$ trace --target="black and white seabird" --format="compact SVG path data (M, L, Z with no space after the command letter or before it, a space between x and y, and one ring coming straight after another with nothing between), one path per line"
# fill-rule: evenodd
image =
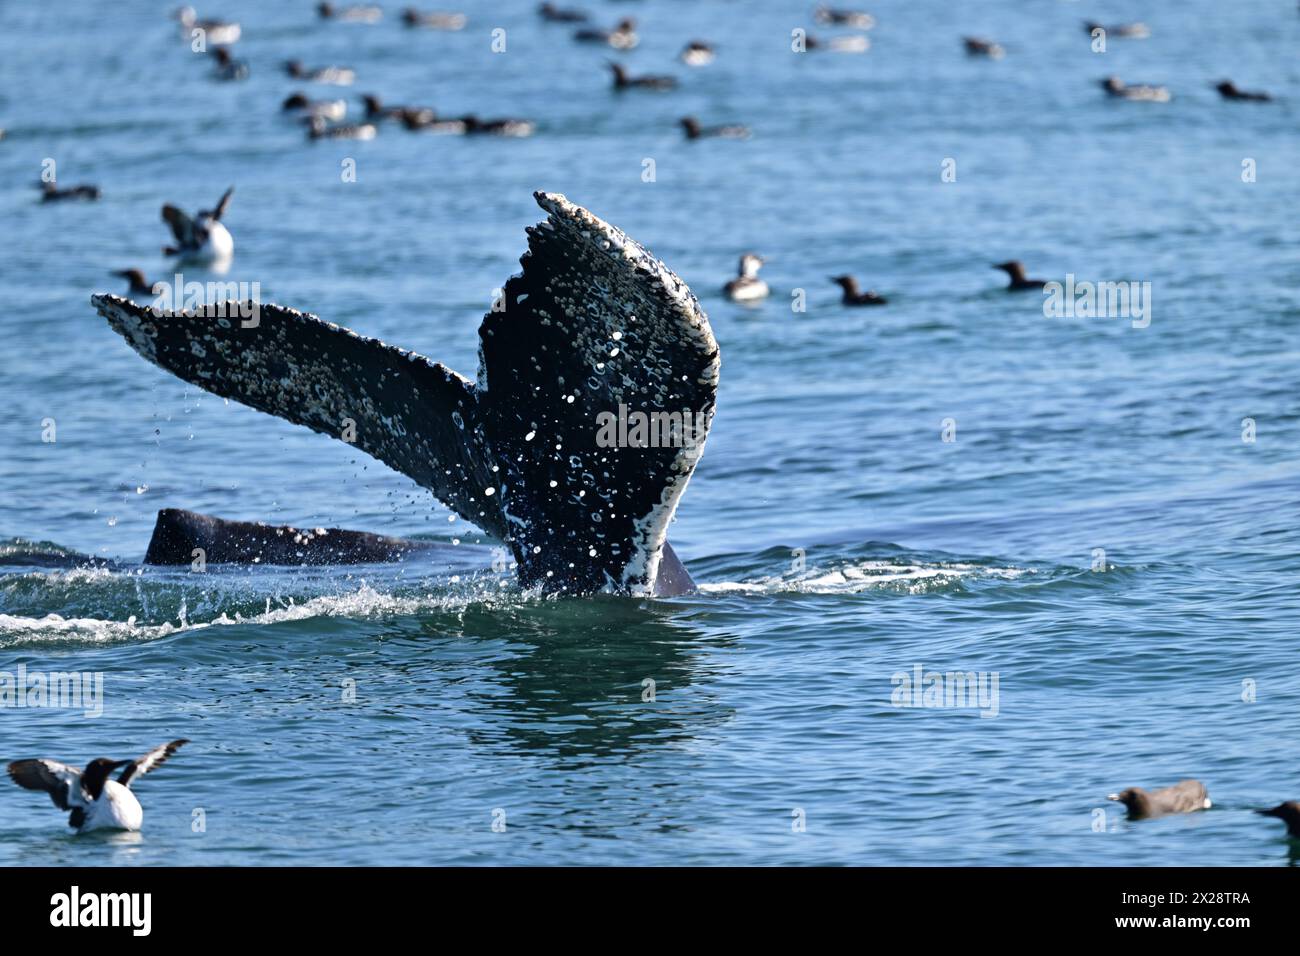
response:
M1046 284L1045 280L1027 278L1023 263L1017 260L1011 260L1006 262L995 264L991 267L1008 273L1009 279L1009 284L1006 288L1010 291L1042 290Z
M866 12L832 8L825 5L819 5L814 12L814 19L819 23L836 26L852 27L860 29L871 29L875 24L874 18Z
M831 281L840 286L842 290L841 304L849 306L876 306L888 304L887 298L879 295L874 290L860 291L856 279L848 274L835 277L831 277Z
M968 55L975 56L982 56L993 59L1002 59L1005 54L1004 48L996 42L985 38L967 36L963 38L963 44Z
M81 833L99 829L139 830L143 821L143 809L129 787L134 779L160 766L189 740L179 739L161 745L138 759L113 761L107 758L96 758L83 770L48 759L27 759L8 764L8 773L15 783L26 789L46 791L57 808L70 812L69 825ZM119 767L126 767L116 780L109 779L110 774Z
M604 44L617 49L626 50L634 48L639 42L639 38L636 32L636 21L632 18L625 18L612 30L606 30L586 28L574 32L574 39L579 42Z
M317 4L317 15L322 19L371 24L379 22L383 16L382 7L369 5L352 5L341 7L336 7L330 2L321 2Z
M1150 36L1150 29L1145 23L1137 22L1122 24L1104 25L1100 23L1091 21L1084 21L1085 32L1091 35L1098 30L1102 30L1109 37L1128 39L1144 39Z
M765 260L754 253L746 253L740 257L738 268L738 277L725 284L724 293L731 299L738 302L753 301L764 298L770 293L766 283L757 276Z
M220 46L213 49L213 53L216 63L213 74L214 78L223 81L238 81L246 79L249 75L249 68L246 61L234 59L228 47Z
M536 125L532 120L509 118L482 119L472 113L460 118L460 122L464 124L464 130L466 134L493 135L507 137L528 137L536 130Z
M320 119L335 122L341 121L347 114L347 103L344 99L328 100L310 100L303 92L295 92L285 99L282 104L282 110L286 112L299 112L309 118L319 117Z
M565 23L573 23L586 22L590 16L583 10L572 8L560 8L549 2L543 2L538 9L539 14L546 22Z
M56 182L44 182L39 185L42 190L42 202L50 202L72 200L83 200L94 201L101 198L101 192L98 186L87 184L80 184L73 187L59 188Z
M684 64L693 67L697 67L707 65L713 62L716 55L713 46L705 41L693 40L685 46L679 57Z
M233 194L233 185L222 196L214 210L200 210L193 219L177 207L166 203L162 208L160 218L170 226L177 245L162 248L164 255L179 256L181 261L203 265L228 265L233 255L233 237L221 220L228 208Z
M603 591L644 596L684 594L694 586L665 539L678 504L701 456L713 416L720 369L719 349L704 312L686 284L635 239L557 193L536 193L547 218L530 230L521 272L504 282L501 303L486 314L479 332L479 374L469 379L434 361L289 308L261 302L258 327L212 320L206 311L163 312L114 294L96 294L91 303L143 358L203 389L337 438L340 409L356 419L355 446L418 482L456 513L510 547L521 585L549 594L580 595ZM638 438L627 424L636 416L681 423L660 440Z
M307 135L310 140L327 139L338 139L369 140L374 139L377 134L377 127L372 123L368 122L356 124L340 125L330 125L321 116L311 116L304 119L308 127Z
M1106 799L1124 804L1130 817L1137 819L1175 813L1184 813L1207 809L1212 805L1204 785L1197 780L1187 779L1169 787L1149 792L1136 787L1108 795Z
M402 21L407 28L417 28L446 31L458 31L464 28L467 22L467 17L464 13L441 12L422 12L414 8L405 8L402 13Z
M1169 102L1172 97L1167 87L1145 84L1126 84L1114 75L1098 81L1102 87L1109 96L1133 101L1158 102Z
M744 125L735 124L705 127L700 124L697 118L690 115L679 120L679 124L688 140L695 140L712 137L719 138L748 139L751 135L750 129Z
M113 272L112 274L128 280L129 284L129 295L153 295L152 285L146 279L141 270L132 268Z
M192 6L182 6L173 15L180 23L184 31L188 32L197 29L203 31L205 42L217 45L227 45L235 43L241 38L241 28L239 23L208 19L199 19L196 12Z
M333 66L310 69L304 67L299 60L290 60L285 62L284 67L288 75L294 78L321 84L347 86L352 84L355 79L355 71L350 68Z
M1240 101L1268 102L1274 98L1269 93L1261 91L1247 91L1237 88L1231 80L1225 80L1216 84L1216 89L1224 99Z
M668 75L653 75L631 76L621 64L610 62L608 65L613 75L613 86L615 90L641 89L662 90L670 90L676 88L677 84L676 78Z
M386 106L379 97L373 94L362 95L362 100L365 107L366 120L374 121L390 119L401 120L404 114L410 111L420 109L411 107L397 106Z
M1272 808L1258 809L1254 812L1259 814L1279 818L1286 824L1288 834L1291 838L1300 840L1300 802L1294 801L1286 801Z

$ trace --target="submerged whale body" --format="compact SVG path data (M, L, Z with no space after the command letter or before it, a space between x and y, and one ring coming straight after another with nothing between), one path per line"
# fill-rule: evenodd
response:
M547 218L531 229L522 272L507 280L501 301L480 326L480 366L476 383L427 358L286 307L262 303L255 328L225 317L254 303L218 303L195 312L161 313L117 295L94 295L91 301L114 329L147 360L210 392L340 438L344 419L354 420L356 446L430 490L457 514L505 542L513 553L522 585L549 593L676 594L691 588L690 577L666 545L666 531L698 459L712 419L719 373L719 351L705 314L684 282L627 235L558 194L536 193ZM616 415L623 408L650 416L690 412L698 427L688 440L605 447L598 439L602 414Z

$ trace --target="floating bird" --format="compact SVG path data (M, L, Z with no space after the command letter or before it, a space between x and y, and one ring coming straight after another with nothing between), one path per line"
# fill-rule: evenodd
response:
M723 292L731 299L738 302L753 301L764 298L770 293L766 283L758 277L758 273L765 260L756 254L746 253L740 257L738 268L738 277L726 283Z
M1150 37L1150 29L1145 23L1137 22L1126 24L1118 24L1107 26L1093 21L1084 21L1085 32L1092 36L1097 30L1101 30L1108 36L1127 39L1143 39Z
M688 43L679 56L680 60L686 65L695 67L707 65L713 62L715 58L714 48L707 42L695 40Z
M185 6L178 9L173 15L181 24L184 30L203 30L204 42L219 45L233 44L239 40L242 32L239 23L206 19L198 19L196 12L192 6Z
M584 11L576 9L557 8L553 3L545 2L540 5L538 11L541 17L548 22L567 23L587 22L589 15Z
M1294 801L1281 802L1277 807L1265 809L1256 809L1256 813L1281 819L1287 825L1288 835L1294 839L1300 839L1300 802Z
M405 113L414 109L407 107L389 107L384 105L379 97L373 94L366 94L362 97L367 120L402 119Z
M736 124L711 127L703 127L694 116L688 116L679 120L679 124L683 129L688 140L694 140L711 137L741 139L748 139L752 133L748 127Z
M676 78L664 75L646 75L635 77L630 76L621 64L610 62L608 65L613 74L613 85L616 90L639 89L668 90L676 88L677 84Z
M422 12L413 8L406 8L402 14L403 23L408 28L420 28L447 31L458 31L464 28L467 22L467 15L460 13L438 12Z
M855 278L850 275L842 275L829 280L840 286L842 290L841 304L849 306L877 306L887 304L888 300L872 290L860 292Z
M993 59L1002 59L1005 54L1004 48L994 41L983 38L973 37L964 37L963 42L967 53L972 56L983 56Z
M322 19L331 19L349 22L375 23L382 19L383 13L382 8L377 6L355 5L337 8L330 2L320 2L317 6L318 15Z
M182 261L200 264L227 264L233 255L233 237L221 220L229 206L233 193L233 185L223 194L214 211L202 210L192 219L180 209L169 204L162 206L161 217L170 227L178 245L163 247L164 255L179 256Z
M1221 81L1215 87L1222 97L1229 100L1264 102L1272 101L1272 97L1269 93L1261 91L1245 91L1238 89L1232 81Z
M81 833L99 829L139 830L143 821L143 808L129 788L132 780L160 766L189 740L179 739L161 745L138 759L113 761L106 758L96 758L83 770L48 759L19 760L8 765L8 773L15 783L26 789L46 791L58 809L70 811L69 825ZM116 781L108 779L113 770L126 767Z
M129 294L134 295L153 295L153 287L147 280L140 269L131 269L115 271L112 274L129 280Z
M214 78L223 81L238 81L246 79L249 75L249 68L247 62L242 60L236 60L232 57L229 47L219 46L212 51L216 61L214 72Z
M347 104L344 99L311 101L303 92L296 92L285 99L282 104L282 110L288 112L294 111L301 112L310 117L318 117L324 120L339 122L346 116Z
M310 70L303 67L302 63L297 60L291 60L284 63L285 69L289 76L311 82L334 85L351 85L355 78L355 72L350 68L331 66Z
M469 134L477 134L496 135L510 137L528 137L535 131L535 123L529 120L517 119L501 119L483 120L472 114L460 118L465 127L465 132Z
M405 128L411 131L440 133L445 134L463 134L468 132L468 125L465 119L442 119L438 117L435 111L429 108L406 108L399 117Z
M1008 291L1042 290L1046 284L1045 280L1031 279L1026 277L1023 264L1018 259L996 264L991 267L1007 272L1010 280L1008 287Z
M817 22L830 25L854 27L861 29L871 29L875 24L874 18L869 14L865 12L840 9L836 9L821 5L814 12L814 18Z
M1109 96L1136 101L1161 102L1167 102L1172 98L1166 87L1141 84L1129 85L1122 82L1118 77L1111 76L1099 81Z
M1126 807L1131 818L1153 817L1173 813L1184 813L1207 809L1211 806L1205 786L1197 780L1188 779L1166 788L1150 792L1137 788L1130 788L1118 793L1108 795L1107 800L1122 802Z
M365 123L349 125L329 125L326 120L318 116L311 116L304 119L308 126L308 137L313 140L320 139L339 139L372 140L377 134L377 127L372 123Z
M636 24L634 18L623 18L614 30L586 29L577 30L574 34L574 39L580 42L605 44L614 48L625 50L634 48L640 42L635 30Z
M47 202L71 200L83 200L94 201L101 198L101 192L98 186L83 184L61 190L54 181L41 183L42 202Z

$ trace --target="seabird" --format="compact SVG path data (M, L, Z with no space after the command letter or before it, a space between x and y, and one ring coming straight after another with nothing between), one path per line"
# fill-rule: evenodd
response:
M131 269L115 271L112 274L129 280L129 295L153 295L152 285L146 279L140 269Z
M354 5L338 8L328 2L320 2L317 6L318 15L322 19L331 19L350 22L375 23L382 19L383 13L382 8L378 6Z
M205 42L217 45L226 45L236 43L241 37L241 28L239 23L208 19L199 20L193 6L184 6L175 11L174 16L181 24L184 30L198 29L203 31Z
M741 139L748 139L752 133L748 127L736 124L708 127L703 127L695 117L687 116L679 120L679 124L683 129L687 140L695 140L710 137Z
M351 85L355 78L355 72L350 68L331 66L314 69L305 69L299 60L290 60L283 64L288 75L295 78L318 83L336 85Z
M26 789L47 791L55 807L70 812L69 825L81 833L97 829L139 830L143 821L143 809L129 787L132 780L160 766L189 740L179 739L161 745L138 759L113 761L107 758L96 758L83 770L48 759L19 760L8 765L8 773L15 783ZM113 770L126 767L115 781L108 779Z
M1114 75L1099 81L1103 89L1112 97L1136 101L1159 102L1168 102L1172 97L1167 87L1142 84L1127 85Z
M342 139L369 140L374 138L377 134L377 127L372 123L366 123L347 125L330 125L322 117L312 116L303 120L308 126L308 137L313 140L320 139Z
M625 18L618 23L614 30L586 29L577 30L574 34L574 39L580 42L605 44L614 48L625 50L634 48L638 44L639 39L635 31L636 21L632 18Z
M538 11L541 17L548 22L567 23L587 22L589 15L584 11L576 9L557 8L553 3L545 2L540 5Z
M464 28L467 22L467 16L461 13L439 12L422 12L414 8L406 8L402 13L403 24L408 28L420 28L447 31L458 31Z
M724 287L724 293L735 302L754 301L765 297L770 293L766 283L758 277L758 273L765 260L756 254L746 253L740 257L738 268L738 277L728 282Z
M814 18L817 22L830 25L854 27L861 29L871 29L875 24L874 18L866 12L832 8L822 5L817 7L814 13Z
M715 58L714 48L707 42L696 40L689 42L683 50L679 57L685 65L696 67L707 65L713 62Z
M42 201L47 202L71 200L88 200L93 201L101 198L101 192L98 186L87 184L82 184L64 189L60 189L55 182L44 182L39 185L42 190Z
M1205 787L1200 781L1188 779L1171 786L1151 792L1138 788L1131 788L1107 796L1108 800L1122 802L1126 807L1131 818L1153 817L1173 813L1184 813L1207 809L1212 805Z
M613 74L613 86L615 90L639 89L668 90L676 88L677 84L676 78L665 75L645 75L634 77L630 76L621 64L610 62L608 65Z
M309 117L318 117L322 119L336 122L341 120L345 117L347 110L347 103L344 99L330 100L310 100L303 92L296 92L284 100L282 104L282 110L287 112L294 111L299 111Z
M988 39L976 37L964 37L963 42L967 53L972 56L983 56L993 59L1002 59L1005 54L1005 50L1000 44Z
M1268 102L1272 100L1272 96L1268 92L1258 91L1246 91L1238 89L1232 81L1227 80L1217 83L1215 88L1224 99L1242 101Z
M1107 26L1093 21L1084 21L1085 32L1091 36L1098 29L1103 30L1107 36L1130 39L1143 39L1150 37L1150 29L1145 23L1137 22L1126 24L1118 24Z
M841 304L849 306L877 306L887 304L888 300L872 290L860 292L855 278L848 274L835 277L831 277L831 281L840 286L843 291L841 299Z
M440 119L434 110L429 108L408 108L403 110L399 118L407 130L421 132L429 132L447 134L464 134L468 132L468 125L465 119Z
M404 114L413 109L408 107L392 107L384 106L380 98L373 94L366 94L361 97L365 107L366 120L402 119Z
M528 137L535 131L535 123L529 120L505 118L486 120L481 119L475 115L471 114L461 118L460 122L464 123L464 131L468 134L474 134L495 135L509 137Z
M162 248L164 255L181 257L181 261L202 264L227 264L233 255L233 237L221 220L229 206L233 191L233 185L223 194L214 211L202 210L192 219L177 207L167 204L162 207L161 217L170 227L178 244Z
M1046 284L1045 280L1031 279L1026 277L1023 264L1018 259L996 264L991 267L1004 271L1008 274L1010 280L1007 290L1012 291L1042 290Z
M213 54L216 60L216 66L214 70L214 77L219 80L226 81L238 81L246 79L249 75L249 68L247 62L242 60L235 60L232 56L229 48L224 46L214 47Z
M1294 839L1300 839L1300 802L1294 801L1286 801L1273 808L1257 809L1256 813L1281 819L1287 825L1288 835Z

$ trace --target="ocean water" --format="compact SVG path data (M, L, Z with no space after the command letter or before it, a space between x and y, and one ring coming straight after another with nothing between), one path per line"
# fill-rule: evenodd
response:
M312 4L227 1L199 13L240 20L247 82L216 83L159 2L0 4L0 297L0 671L102 673L104 711L0 707L2 759L130 757L175 736L193 743L136 787L147 812L143 834L73 837L42 795L0 787L0 864L774 864L1285 865L1297 860L1278 823L1250 810L1300 796L1298 363L1300 326L1300 16L1291 0L1139 2L875 0L869 53L790 52L790 30L850 34L811 22L812 3L647 0L583 3L601 25L635 15L643 42L626 55L577 45L526 4L464 3L469 26L455 34L358 25L317 22ZM116 268L170 277L159 205L209 206L233 183L234 281L259 282L262 295L475 372L478 321L523 251L536 189L562 192L644 243L690 284L709 313L723 359L717 419L669 536L701 590L668 600L535 598L491 570L493 544L413 483L343 444L202 393L140 360L89 307L91 292L124 290ZM447 547L401 566L140 570L156 511L167 506L253 520L433 537ZM356 68L356 94L539 123L531 139L416 135L388 125L373 142L311 142L277 107L299 84L278 68L288 58ZM1039 293L1008 294L991 264L1014 257L1042 278L1150 282L1150 319L1044 317ZM1192 816L1129 823L1106 794L1187 777L1205 781L1215 806ZM984 706L896 707L895 690L916 671L983 675ZM746 308L719 292L745 250L764 254L771 298ZM676 73L677 92L614 94L604 68L611 55L638 73ZM48 158L63 184L98 183L99 203L41 204L35 185ZM685 142L674 123L683 115L751 125L752 140ZM1153 35L1092 52L1082 19L1147 21ZM1109 101L1097 85L1107 74L1171 87L1167 104ZM827 277L850 271L891 300L885 309L844 309ZM1224 76L1279 97L1271 104L1223 102L1210 85ZM673 57L693 37L716 44L714 64L690 70ZM988 34L1007 48L1000 62L966 57L961 36ZM41 558L77 552L113 561L55 568Z

